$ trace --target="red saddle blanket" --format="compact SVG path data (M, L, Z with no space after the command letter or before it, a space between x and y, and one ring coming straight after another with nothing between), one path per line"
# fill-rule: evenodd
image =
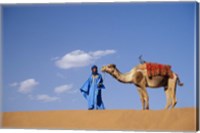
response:
M169 65L160 64L156 63L148 63L150 62L146 63L145 62L147 71L149 77L158 76L167 76L171 78L173 78L173 73L171 69L171 66Z

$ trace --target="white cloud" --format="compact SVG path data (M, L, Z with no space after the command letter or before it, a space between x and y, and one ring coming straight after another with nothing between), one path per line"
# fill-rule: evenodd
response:
M51 102L56 101L60 99L59 97L50 96L45 94L39 94L41 95L37 95L35 98L35 100L43 102Z
M17 87L19 84L16 82L12 83L8 86L13 87Z
M29 79L25 80L19 83L19 86L18 91L21 93L28 93L32 91L39 83L34 79Z
M55 88L54 91L55 93L60 94L66 92L68 92L72 90L73 86L72 84L69 85L65 84L67 85L62 85Z
M76 67L83 67L89 65L93 63L98 59L102 57L107 55L116 53L116 51L114 50L102 50L87 52L80 50L77 50L73 51L64 55L63 57L59 58L55 61L56 66L62 69L68 69Z

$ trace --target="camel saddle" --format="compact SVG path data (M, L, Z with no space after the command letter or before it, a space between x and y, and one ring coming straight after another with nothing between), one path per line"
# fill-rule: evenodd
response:
M160 64L156 63L146 62L147 63L143 63L146 65L147 73L149 77L158 76L167 76L171 78L173 78L173 73L171 69L171 66L169 65Z

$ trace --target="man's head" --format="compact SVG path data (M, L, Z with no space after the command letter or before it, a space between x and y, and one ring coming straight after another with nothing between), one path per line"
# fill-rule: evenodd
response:
M95 75L98 73L98 67L95 65L94 64L91 68L92 74Z

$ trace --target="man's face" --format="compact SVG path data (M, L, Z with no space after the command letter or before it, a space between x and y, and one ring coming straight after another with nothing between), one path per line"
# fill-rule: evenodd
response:
M93 68L92 71L92 73L97 73L97 69L95 68Z

